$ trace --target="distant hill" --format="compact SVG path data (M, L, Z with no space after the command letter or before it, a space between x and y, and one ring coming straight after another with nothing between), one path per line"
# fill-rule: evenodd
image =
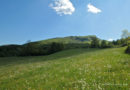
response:
M95 35L91 35L87 36L71 36L65 37L55 38L44 40L33 42L30 43L40 44L39 45L45 44L49 44L53 42L61 43L68 44L82 44L89 43L93 40L92 39L96 37Z
M44 40L33 42L28 42L22 45L8 45L0 46L0 57L15 56L30 56L43 55L47 55L63 50L68 49L83 48L90 48L91 44L91 42L95 37L97 38L96 36L92 35L88 36L72 36L59 38L55 38Z

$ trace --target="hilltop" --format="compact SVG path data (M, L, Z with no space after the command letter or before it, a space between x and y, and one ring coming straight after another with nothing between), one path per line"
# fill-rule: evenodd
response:
M110 42L112 41L102 40L97 37L93 35L88 35L90 36L71 36L67 37L55 38L44 40L34 42L30 42L30 41L22 45L9 45L1 46L0 49L0 57L18 56L35 56L48 55L64 50L70 49L85 48L107 48L118 47L122 47L127 46L127 44L128 40L126 39L121 39L114 41Z
M42 45L43 44L48 44L53 42L60 43L68 44L73 43L90 43L93 39L93 38L97 37L94 35L90 35L88 36L75 36L61 37L53 38L39 41L31 42L33 43Z
M67 37L55 38L44 40L33 42L28 42L22 45L5 45L0 47L0 57L11 56L33 56L44 55L48 55L65 49L81 48L86 48L90 47L90 45L92 41L94 38L99 39L96 36L92 35L88 36L71 36Z

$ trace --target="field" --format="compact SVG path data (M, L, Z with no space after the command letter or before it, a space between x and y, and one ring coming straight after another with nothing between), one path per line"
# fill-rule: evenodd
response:
M130 90L129 85L130 87L130 55L124 53L125 48L114 48L110 49L78 49L68 50L60 52L50 55L46 56L28 57L16 57L0 58L0 90Z

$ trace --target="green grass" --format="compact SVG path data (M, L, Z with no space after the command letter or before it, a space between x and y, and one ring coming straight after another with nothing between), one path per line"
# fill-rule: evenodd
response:
M115 48L111 49L77 49L64 51L47 56L27 57L16 57L0 58L0 90L87 90L129 90L130 82L130 55L124 53L125 48Z
M37 41L32 43L34 43L40 45L49 44L53 42L60 43L69 44L73 44L71 43L76 44L83 44L90 43L93 39L93 38L97 37L94 35L90 35L86 36L71 36L65 37L53 38L45 40Z

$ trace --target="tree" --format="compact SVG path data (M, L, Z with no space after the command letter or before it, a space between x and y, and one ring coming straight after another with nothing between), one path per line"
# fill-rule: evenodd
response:
M127 40L127 44L128 46L125 52L130 54L130 37L129 37L125 40Z
M121 41L121 45L124 46L128 45L127 44L127 39L123 38L119 41Z
M99 46L99 39L96 37L95 36L92 40L91 45L92 48L99 48L100 44Z
M101 48L107 48L107 41L106 40L102 40L101 44Z
M129 30L123 30L122 33L122 38L125 38L130 37L130 32L127 31Z
M130 38L129 36L126 40L126 43L129 47L130 43Z
M40 47L34 43L33 43L30 41L27 42L27 43L22 46L21 55L22 56L34 56L41 55L40 52Z
M113 45L117 45L117 43L114 39L112 42Z
M54 53L60 51L64 49L64 45L61 43L57 43L53 42L50 47L49 53Z
M113 43L112 42L108 42L108 43L107 47L110 48L114 47Z
M130 45L129 45L126 50L125 52L130 54Z

